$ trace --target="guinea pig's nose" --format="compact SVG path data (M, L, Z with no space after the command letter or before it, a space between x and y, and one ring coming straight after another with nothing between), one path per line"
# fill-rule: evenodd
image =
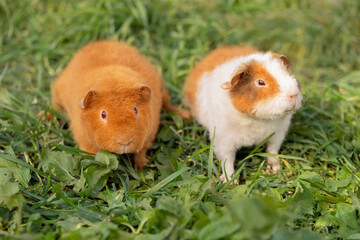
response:
M298 94L290 94L292 95L288 95L288 96L290 99L294 99L297 98Z
M126 143L119 142L117 143L121 146L129 146L132 142L133 141L129 141Z

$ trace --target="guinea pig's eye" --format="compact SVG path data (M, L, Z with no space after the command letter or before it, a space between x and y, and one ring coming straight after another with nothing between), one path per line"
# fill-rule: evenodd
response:
M258 79L257 82L256 82L259 87L263 87L267 85L266 84L264 80L260 79Z
M103 111L100 112L100 116L102 120L106 120L107 118L107 112L103 110Z
M138 111L137 107L134 107L133 109L136 115L138 114Z

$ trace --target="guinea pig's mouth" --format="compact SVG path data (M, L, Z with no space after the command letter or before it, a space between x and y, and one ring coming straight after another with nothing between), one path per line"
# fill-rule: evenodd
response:
M285 113L292 113L296 112L295 106L294 108L293 108L286 110L285 109Z
M119 152L119 154L130 153L131 151L131 145L133 142L134 141L130 141L126 143L122 143L118 142L119 150L118 154Z
M290 107L283 112L287 113L294 113L301 107L295 102L294 102L291 107Z

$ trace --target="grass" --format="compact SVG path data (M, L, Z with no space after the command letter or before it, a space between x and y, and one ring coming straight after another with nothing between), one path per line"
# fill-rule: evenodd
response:
M339 1L244 0L240 1L117 1L113 0L63 1L17 1L5 0L0 3L0 238L5 239L271 239L359 239L360 181L360 4L357 0ZM118 156L100 151L95 158L78 150L69 130L66 115L51 110L50 85L80 46L97 39L118 39L136 47L154 63L164 78L174 103L181 104L181 93L184 79L195 62L219 45L245 44L287 55L291 62L292 71L302 84L306 100L304 107L293 117L293 124L280 152L283 165L281 174L274 176L265 173L265 155L263 146L242 149L238 152L236 165L242 184L238 186L219 183L219 160L213 155L208 133L195 120L186 121L168 112L162 112L160 131L148 155L151 164L141 172L135 172L129 163L131 155ZM55 116L52 122L43 122L35 115L42 110L50 112Z

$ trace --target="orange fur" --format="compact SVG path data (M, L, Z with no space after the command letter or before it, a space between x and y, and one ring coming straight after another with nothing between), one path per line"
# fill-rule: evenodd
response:
M258 50L254 48L248 47L237 46L233 47L220 47L208 54L204 59L197 63L187 78L185 85L184 98L185 102L190 108L192 115L196 115L197 112L196 95L197 94L199 81L204 73L209 72L213 70L218 66L227 61L240 56L247 55L253 53L258 52Z
M135 153L135 169L142 169L147 162L146 151L152 144L158 129L163 96L167 93L163 85L163 81L152 64L134 48L115 41L105 41L88 44L84 47L74 56L69 64L56 80L52 87L52 98L54 107L58 109L63 108L67 113L71 121L71 129L75 139L82 150L93 153L101 149L117 153ZM104 109L107 113L106 122L101 119L100 114Z

